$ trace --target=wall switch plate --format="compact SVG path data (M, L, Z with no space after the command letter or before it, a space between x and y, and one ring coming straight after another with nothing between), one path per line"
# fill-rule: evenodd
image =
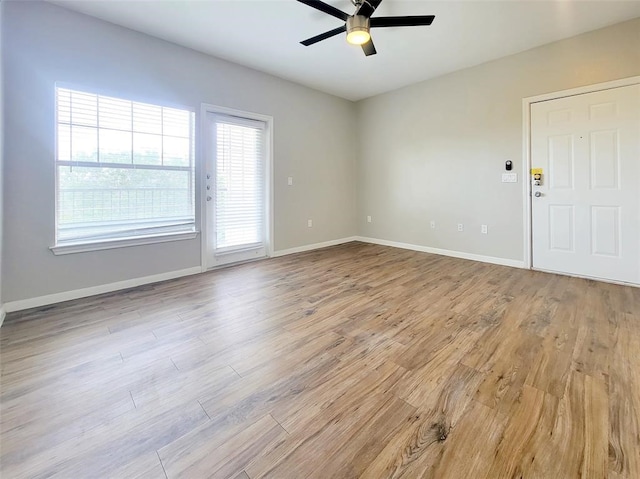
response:
M431 229L435 229L436 225L435 221L433 219L432 221L431 219L430 224Z
M488 225L481 225L481 233L484 234L488 234Z
M502 176L502 182L505 183L516 183L518 182L517 173L503 173Z
M370 223L372 222L372 218L371 216L367 216L367 222Z
M287 182L289 186L293 185L293 177L289 176L287 180Z
M463 224L458 224L457 226L457 230L460 232L461 232L465 229L464 228Z
M307 223L309 228L310 228L313 226L313 222L312 219L308 219L308 223Z

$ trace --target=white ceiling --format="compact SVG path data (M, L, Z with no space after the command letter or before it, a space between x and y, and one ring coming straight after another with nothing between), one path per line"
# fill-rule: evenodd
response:
M564 38L640 16L640 1L535 0L489 1L482 0L462 1L384 0L373 16L418 15L435 14L433 26L373 29L372 34L378 55L365 57L360 48L347 44L342 34L308 47L300 45L300 41L341 25L339 20L293 0L180 0L176 1L68 0L50 0L57 4L117 24L354 101ZM348 0L325 0L330 4L350 14L355 10Z

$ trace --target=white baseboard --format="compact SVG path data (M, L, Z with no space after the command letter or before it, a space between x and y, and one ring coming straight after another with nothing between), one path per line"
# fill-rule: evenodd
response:
M346 243L356 241L358 240L358 237L354 236L319 243L311 244L278 251L274 251L271 257L278 257L296 253L304 252L327 247Z
M203 269L199 266L190 268L137 278L106 284L48 295L21 300L8 302L4 304L4 311L11 312L58 303L81 298L130 288L191 275L201 273Z
M353 240L369 243L429 253L446 256L470 260L494 264L518 268L525 268L525 261L488 256L430 247L386 240L366 237L357 237Z
M386 240L359 236L350 237L302 246L273 252L272 257L276 257L313 250L346 243L356 241L411 250L476 261L518 268L527 268L524 261L488 256L474 254L430 247Z
M96 295L116 291L190 275L201 273L203 269L196 267L127 280L27 299L7 302L0 309L0 326L1 326L6 313L18 311ZM525 261L486 256L392 241L358 236L342 238L273 252L272 257L278 257L337 245L357 241L429 253L471 260L519 268L525 268Z

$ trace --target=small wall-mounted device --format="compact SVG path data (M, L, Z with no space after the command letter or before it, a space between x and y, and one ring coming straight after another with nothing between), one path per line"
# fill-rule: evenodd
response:
M511 160L506 160L505 165L506 172L507 171L511 171L513 167L513 164Z

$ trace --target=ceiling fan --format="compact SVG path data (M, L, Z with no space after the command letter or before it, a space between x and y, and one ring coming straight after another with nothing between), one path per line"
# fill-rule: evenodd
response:
M350 0L356 8L355 14L350 15L320 0L296 0L302 3L346 22L342 26L302 41L301 44L308 46L347 31L347 41L352 44L361 45L366 57L377 53L370 35L370 28L432 25L435 15L413 16L380 17L370 18L380 4L382 0Z

